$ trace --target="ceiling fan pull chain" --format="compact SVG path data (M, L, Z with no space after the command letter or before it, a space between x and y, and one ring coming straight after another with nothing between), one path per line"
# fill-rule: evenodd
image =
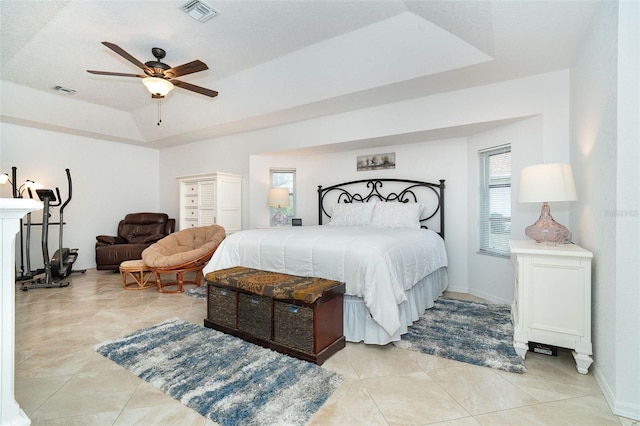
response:
M161 104L162 98L159 98L158 101L158 119L157 126L160 126L161 122L162 122L161 117Z

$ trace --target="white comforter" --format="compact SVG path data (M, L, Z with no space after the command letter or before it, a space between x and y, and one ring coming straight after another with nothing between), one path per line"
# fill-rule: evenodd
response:
M400 328L398 305L406 300L404 291L410 289L417 282L437 269L446 266L448 262L444 242L436 232L424 229L330 226L303 226L242 231L228 236L221 244L206 267L204 273L236 266L241 266L302 276L311 276L340 281L346 283L346 294L362 297L374 320L391 336Z

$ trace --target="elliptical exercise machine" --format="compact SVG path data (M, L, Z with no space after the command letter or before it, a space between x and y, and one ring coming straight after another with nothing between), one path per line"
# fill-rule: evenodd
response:
M68 183L68 196L63 204L58 186L54 191L50 189L36 189L37 195L44 204L42 223L42 250L44 265L44 269L43 274L38 275L31 279L22 283L21 290L26 291L30 289L37 288L65 287L69 285L69 281L59 281L68 276L73 272L78 272L83 273L87 270L73 270L73 265L78 256L78 249L63 248L63 229L65 224L63 217L64 209L68 205L72 198L72 182L69 168L65 169ZM59 249L54 253L53 257L49 258L48 242L49 224L55 225L59 225ZM50 208L60 206L59 222L48 222L51 215ZM32 222L29 226L40 225ZM32 196L31 191L28 192Z

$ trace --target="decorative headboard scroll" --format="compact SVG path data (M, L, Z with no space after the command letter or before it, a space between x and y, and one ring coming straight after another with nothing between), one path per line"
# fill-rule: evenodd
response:
M439 184L412 180L398 179L365 179L342 183L324 188L319 184L318 189L319 222L322 226L324 217L331 218L329 212L336 203L368 202L373 200L382 202L421 203L426 207L420 220L423 228L427 228L426 222L435 217L431 222L439 222L439 233L443 239L445 235L444 204L444 198L445 180L439 180Z

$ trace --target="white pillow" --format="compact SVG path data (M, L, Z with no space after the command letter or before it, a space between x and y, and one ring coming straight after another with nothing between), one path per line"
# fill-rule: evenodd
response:
M420 214L423 208L421 203L384 202L375 204L371 226L394 228L420 228Z
M341 226L360 226L369 225L372 219L375 203L361 203L357 202L355 203L340 203L335 205L333 209L330 225Z

